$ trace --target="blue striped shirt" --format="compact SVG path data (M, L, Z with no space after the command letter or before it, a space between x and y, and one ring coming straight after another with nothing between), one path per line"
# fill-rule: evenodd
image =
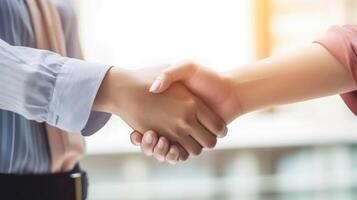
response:
M91 107L100 84L110 66L89 63L75 59L77 50L78 37L75 17L70 0L52 0L59 10L65 36L68 56L73 58L66 58L48 51L35 49L35 37L30 15L25 0L0 0L0 134L0 173L33 174L50 173L51 160L44 122L65 130L75 132L81 131L85 135L91 134L103 126L110 116L108 113L92 112Z

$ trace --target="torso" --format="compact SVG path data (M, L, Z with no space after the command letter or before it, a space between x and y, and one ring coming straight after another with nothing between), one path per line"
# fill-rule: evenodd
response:
M44 124L28 120L17 114L4 110L0 110L0 173L28 174L49 173L51 165L51 159ZM0 0L0 38L11 45L20 46L35 47L35 38L30 15L27 9L26 0ZM76 28L71 19L75 17L72 7L71 0L52 0L54 4L58 9L61 17L64 32L68 44L72 43L67 38L73 38L74 32ZM69 57L76 57L70 52L75 52L71 46L69 45Z

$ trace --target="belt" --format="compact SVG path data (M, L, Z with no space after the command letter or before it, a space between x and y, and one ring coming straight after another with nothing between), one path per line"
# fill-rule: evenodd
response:
M0 174L0 199L9 200L85 200L87 196L88 184L88 180L85 170L83 172L77 164L72 171L64 173L31 175L4 174Z

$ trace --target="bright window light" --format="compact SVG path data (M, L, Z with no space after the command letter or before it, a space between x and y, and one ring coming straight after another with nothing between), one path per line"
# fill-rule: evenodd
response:
M234 67L252 60L252 37L250 1L222 0L149 0L105 0L101 1L95 0L82 0L79 5L81 36L86 58L92 61L114 64L121 67L132 68L138 68L158 64L158 62L174 63L183 59L193 59L213 67L217 70L223 70Z

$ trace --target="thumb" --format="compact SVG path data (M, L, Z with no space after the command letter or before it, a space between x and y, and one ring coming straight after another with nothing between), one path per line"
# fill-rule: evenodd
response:
M199 66L194 63L189 61L190 62L184 62L180 64L178 64L166 69L159 75L151 86L150 88L150 92L155 93L160 93L164 91L170 87L170 85L174 83L179 81L183 81L183 82L188 80L194 75L198 68L198 67Z

